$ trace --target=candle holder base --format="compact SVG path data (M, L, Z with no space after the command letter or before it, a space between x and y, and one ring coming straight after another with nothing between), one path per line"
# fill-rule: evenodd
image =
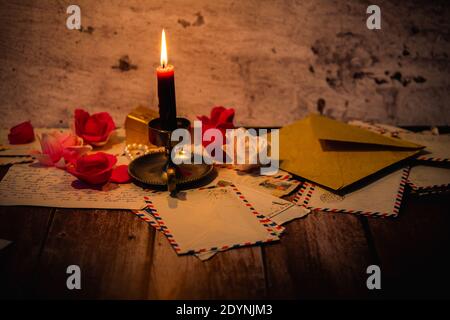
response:
M213 165L201 164L185 164L175 165L172 161L170 157L172 149L177 142L171 142L171 135L173 131L162 129L161 120L157 118L149 121L149 142L154 145L165 148L164 152L148 154L144 156L134 159L129 165L128 171L131 177L139 184L145 187L161 190L167 190L173 194L178 190L199 187L212 181L215 177ZM190 121L184 118L177 118L177 128L189 129L190 125Z
M172 192L173 184L174 182L177 190L199 187L208 183L215 178L215 172L212 165L200 164L188 164L172 165L168 167L169 160L170 160L165 152L158 153L148 154L132 161L129 166L129 175L142 186L158 190L168 190ZM168 173L168 169L172 169L173 173Z

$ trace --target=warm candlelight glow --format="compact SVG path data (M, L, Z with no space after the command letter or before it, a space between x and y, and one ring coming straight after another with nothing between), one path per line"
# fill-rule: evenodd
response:
M166 42L165 31L163 28L162 32L161 49L161 57L160 59L161 67L165 68L166 67L168 63L167 51Z

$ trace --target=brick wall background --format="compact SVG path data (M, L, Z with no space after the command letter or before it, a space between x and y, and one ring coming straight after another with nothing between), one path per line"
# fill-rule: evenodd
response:
M159 62L160 34L163 27L167 29L169 58L176 70L177 101L179 113L192 119L198 114L207 114L214 104L237 108L236 123L244 125L273 126L287 124L310 112L320 112L338 119L356 119L373 120L402 125L448 125L450 121L449 100L450 96L449 75L450 6L444 1L376 1L382 12L382 30L372 31L366 28L366 11L369 1L293 0L255 0L227 1L223 0L75 1L15 1L0 2L0 127L8 127L23 120L31 119L35 126L67 126L74 108L81 106L90 111L109 111L120 125L126 114L138 104L157 107L155 69ZM66 7L71 4L79 4L82 15L82 31L66 29Z

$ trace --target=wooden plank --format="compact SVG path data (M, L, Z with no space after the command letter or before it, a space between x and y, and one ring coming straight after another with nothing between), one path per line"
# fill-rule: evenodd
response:
M219 253L207 261L201 261L197 258L192 256L178 256L172 248L163 234L158 233L154 245L154 252L150 277L149 298L154 299L255 299L266 297L265 287L264 270L260 247L254 247L235 249Z
M9 168L9 166L0 166L0 182L6 174Z
M21 298L28 297L30 285L32 281L32 274L38 260L52 215L52 209L48 208L14 207L0 207L0 238L14 241L8 247L0 251L0 297L11 298ZM2 166L0 169L0 180L5 176L8 170L9 166Z
M105 299L141 299L146 298L154 232L146 223L128 211L112 210L87 210L57 209L37 271L39 275L34 284L33 292L35 296L49 298L88 299L92 298ZM68 290L66 286L67 275L66 270L69 265L78 265L81 269L81 290Z
M263 248L266 270L269 298L281 298L285 299L300 298L358 298L370 296L366 286L366 268L376 260L376 255L370 251L360 217L346 214L338 214L315 212L303 219L297 220L287 225L287 231L280 244L276 244Z
M33 277L33 273L36 267L42 248L51 218L53 209L47 208L21 207L0 207L0 238L14 241L8 247L0 251L0 297L11 298L24 298L29 297L29 292Z
M369 225L375 246L381 261L382 287L384 297L416 298L443 297L449 298L450 276L449 272L450 268L449 250L450 246L450 217L449 213L450 203L450 196L427 196L417 197L409 195L404 202L404 206L398 218L393 220L385 220L373 219L369 220Z

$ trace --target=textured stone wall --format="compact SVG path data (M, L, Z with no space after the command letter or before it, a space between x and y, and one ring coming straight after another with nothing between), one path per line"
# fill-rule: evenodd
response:
M91 111L109 111L120 125L128 111L140 104L157 107L155 69L159 61L160 32L163 27L167 30L169 59L176 69L177 98L179 114L192 118L200 114L207 114L213 105L223 105L237 109L236 122L243 125L274 126L287 124L310 112L319 111L336 118L374 120L402 125L448 125L450 121L449 100L450 96L449 75L450 6L444 1L376 1L382 12L382 29L374 32L366 28L366 11L369 1L283 0L252 0L230 1L219 0L139 1L15 1L0 2L0 127L8 127L19 121L30 119L37 126L67 126L74 108L81 106ZM71 4L80 4L82 16L82 31L68 30L65 25L67 7Z

